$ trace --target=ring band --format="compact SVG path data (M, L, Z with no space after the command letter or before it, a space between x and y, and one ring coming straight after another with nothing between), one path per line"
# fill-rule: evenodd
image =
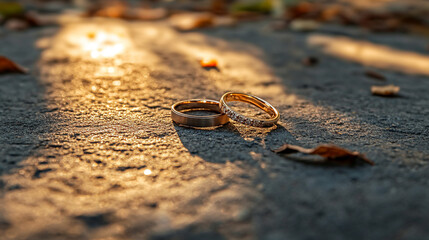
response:
M210 127L222 125L228 123L229 119L226 115L221 113L220 108L220 104L218 101L212 100L193 99L175 103L171 108L171 116L173 121L179 124L194 127ZM202 110L206 110L211 111L219 113L210 115L202 116L193 115L183 112L183 110L194 111Z
M264 100L258 97L246 94L228 92L223 95L220 101L220 106L221 112L228 116L231 119L240 123L256 127L267 127L272 126L277 123L280 117L278 110L274 108L271 104ZM256 119L247 117L236 112L232 110L230 106L226 103L232 101L238 101L242 102L249 103L261 109L270 115L271 118L266 120L264 119Z

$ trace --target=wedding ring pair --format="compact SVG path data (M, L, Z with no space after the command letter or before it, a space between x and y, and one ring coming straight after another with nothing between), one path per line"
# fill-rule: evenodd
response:
M228 92L221 97L220 101L210 100L195 99L183 101L174 104L171 108L171 116L173 121L178 124L193 127L212 127L222 125L228 123L230 119L243 124L258 127L269 127L274 125L278 122L280 115L277 109L276 109L268 102L258 97L247 94ZM259 108L270 115L270 119L259 119L247 117L232 110L228 103L236 101L248 103ZM201 110L215 112L216 114L201 116L188 114L189 111L198 111Z

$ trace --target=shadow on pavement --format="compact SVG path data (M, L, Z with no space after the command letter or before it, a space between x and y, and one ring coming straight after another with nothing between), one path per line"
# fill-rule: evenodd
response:
M57 112L58 108L47 106L44 100L45 86L39 82L36 76L38 73L37 66L37 62L40 52L35 46L35 40L40 37L39 31L26 31L24 32L10 34L3 38L0 38L0 45L5 46L14 45L20 47L0 48L0 55L5 56L30 69L28 75L12 74L6 74L0 75L0 176L5 175L16 168L20 168L22 161L33 155L37 149L47 144L48 140L43 137L44 134L49 133L52 122L51 116ZM6 182L0 185L6 188L19 188L19 186L8 186Z
M270 129L263 129L267 131L264 138L257 137L247 140L242 136L239 130L234 124L239 124L230 122L224 126L212 129L197 129L184 127L174 124L174 127L183 145L191 154L199 156L207 162L222 163L238 161L247 161L254 158L251 152L258 152L267 151L271 152L271 146L293 139L293 136L282 126L278 124ZM247 128L251 128L253 127L243 126Z

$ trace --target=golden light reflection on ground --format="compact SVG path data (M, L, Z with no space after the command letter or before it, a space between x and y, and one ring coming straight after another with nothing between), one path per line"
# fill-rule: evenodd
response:
M108 32L100 31L93 32L89 32L86 37L81 37L79 43L84 51L89 53L92 58L97 58L101 57L106 58L111 58L116 56L124 51L125 45L123 40L123 36L120 34Z
M311 46L321 47L323 51L329 54L365 65L375 67L387 69L406 73L415 74L429 75L429 57L421 54L415 53L409 51L399 50L383 45L376 44L365 41L350 39L352 38L329 36L316 34L308 37L308 44Z
M62 35L58 36L57 40L61 41L68 46L64 50L67 54L82 58L82 57L90 59L112 59L123 54L132 47L132 44L127 30L118 24L108 25L103 25L99 22L95 21L89 24L76 23L68 25L66 29L64 30Z
M59 229L55 224L61 223L68 230L72 225L81 228L75 231L94 235L89 238L82 236L77 239L108 239L101 234L116 224L125 230L118 233L118 239L128 239L129 231L153 229L161 224L143 221L160 218L162 223L169 223L165 231L191 226L198 222L211 223L217 227L222 222L233 223L250 219L252 210L259 207L264 185L255 185L254 177L259 175L282 191L285 180L278 183L269 180L295 170L281 172L280 161L264 161L274 157L265 142L273 129L254 129L238 124L209 133L195 132L189 129L175 128L171 121L169 108L174 101L194 97L218 97L226 91L246 91L265 98L281 110L284 117L276 134L282 141L289 130L302 141L312 145L315 133L305 128L312 122L315 130L337 136L353 132L363 137L367 132L357 117L308 100L305 95L296 95L286 87L266 60L263 50L249 43L229 41L199 33L178 33L162 23L124 23L120 21L109 21L97 23L89 21L65 27L44 51L41 61L41 81L47 88L44 96L49 112L36 113L55 120L43 131L41 146L34 155L22 160L22 169L7 176L7 184L24 187L7 193L4 199L5 214L12 223L19 223L10 227L11 236L22 236L22 240L37 234ZM205 57L218 59L220 71L207 71L201 68L198 60ZM94 230L81 219L107 221L108 226L99 226ZM249 153L243 151L231 158L238 149L252 149ZM251 232L255 225L247 224L244 232Z
M94 62L95 69L90 72L86 71L85 78L92 83L80 90L91 92L87 96L92 99L94 94L106 94L109 88L115 89L126 88L128 84L124 79L129 73L122 67L128 63L139 64L148 68L153 72L173 72L178 75L189 74L189 68L198 73L199 78L207 79L207 84L214 85L220 92L233 91L243 91L243 86L246 86L245 91L266 98L276 104L293 104L306 100L289 92L285 89L281 79L275 75L272 68L266 64L264 52L256 46L240 41L235 42L212 37L196 32L183 34L179 33L162 23L157 23L146 24L138 23L127 25L119 20L99 21L94 21L70 24L59 34L50 51L44 52L48 54L51 52L57 54L66 49L65 57L76 57ZM216 59L220 72L203 70L198 62L202 59ZM143 86L147 84L158 85L154 82L147 83L148 74L144 74L139 78L134 78L126 81L133 81L135 86ZM322 106L313 106L315 114L325 112ZM311 119L312 115L296 113L299 118ZM182 96L179 91L169 92L169 97ZM186 84L201 80L186 79ZM351 121L350 117L342 116L343 120ZM126 116L127 110L117 114ZM164 79L159 79L161 86ZM81 91L74 89L69 89L73 91ZM107 106L112 106L110 102Z

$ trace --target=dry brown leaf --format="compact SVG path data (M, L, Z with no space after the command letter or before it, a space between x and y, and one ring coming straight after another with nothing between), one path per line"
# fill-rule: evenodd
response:
M124 2L116 1L118 2L113 2L103 6L97 5L99 6L94 6L93 8L88 11L87 15L90 16L104 17L111 18L122 18L126 15L127 8L126 4Z
M318 64L319 63L319 59L315 57L311 56L307 57L303 60L303 62L302 63L306 66L314 66Z
M338 22L347 25L354 25L362 27L375 32L402 31L414 31L426 33L429 28L429 23L427 20L427 11L420 11L422 10L413 11L408 7L387 9L380 11L380 9L375 9L347 6L343 4L313 3L307 1L303 1L295 5L289 6L286 10L286 21L303 20L313 20L317 22Z
M371 78L383 81L387 80L385 79L387 78L383 75L379 73L372 70L366 70L365 73L365 75Z
M6 57L0 56L0 74L7 73L23 73L23 74L27 73L27 70L24 68L15 63Z
M400 88L399 86L391 85L388 85L384 86L371 86L371 91L373 95L375 95L387 97L392 97L397 96L400 90Z
M400 19L398 19L393 15L372 15L371 13L367 13L362 15L357 24L362 27L374 32L387 32L400 30L403 23Z
M319 18L321 11L322 11L321 6L313 3L306 2L302 2L294 6L287 8L286 12L286 16L287 20L302 19L314 19Z
M184 13L173 15L169 20L172 26L178 29L178 30L185 31L193 30L193 29L206 27L213 26L214 22L214 15L210 13L207 13L204 12L200 13Z
M374 162L370 160L364 155L358 152L353 152L335 145L325 144L320 145L315 148L309 149L294 145L284 144L283 146L277 149L273 150L274 152L279 153L285 154L302 153L312 155L316 155L320 156L325 159L321 161L312 161L315 162L326 162L347 163L353 163L357 160L362 161L371 165L374 165Z
M329 6L322 10L321 15L321 20L326 21L331 21L335 20L340 17L339 16L342 10L341 6L337 5L331 5L333 6Z
M5 24L5 28L16 31L24 30L30 27L26 20L18 19L9 19Z
M142 9L130 10L128 14L129 16L127 17L134 19L151 21L149 20L159 20L167 17L168 13L168 11L164 8L152 8L150 9Z
M212 0L211 2L210 11L216 14L224 14L228 13L228 8L227 4L225 0Z
M216 59L210 58L207 58L200 60L200 65L205 68L217 68L218 63Z

